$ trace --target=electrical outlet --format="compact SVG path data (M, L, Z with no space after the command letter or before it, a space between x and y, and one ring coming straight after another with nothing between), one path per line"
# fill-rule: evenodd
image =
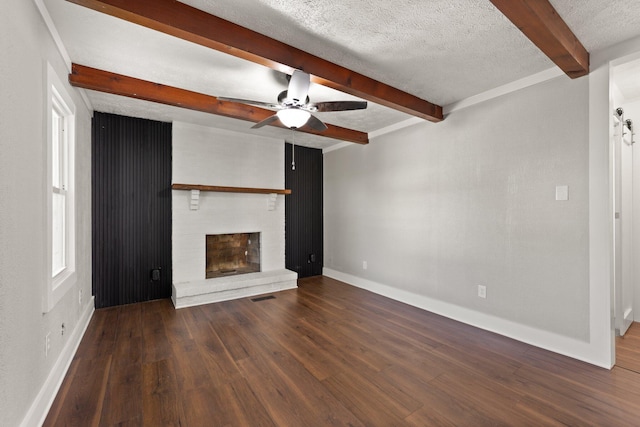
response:
M63 322L61 325L61 336L64 336L65 330L65 325Z
M478 285L478 297L482 298L486 298L487 297L486 290L486 286L482 285Z
M79 291L78 298L79 304L81 307L82 303L82 289L80 289Z
M362 266L363 270L367 270L368 266L368 265L367 261L363 261Z
M46 334L45 339L45 357L47 357L49 352L51 343L50 336L51 335L50 332Z

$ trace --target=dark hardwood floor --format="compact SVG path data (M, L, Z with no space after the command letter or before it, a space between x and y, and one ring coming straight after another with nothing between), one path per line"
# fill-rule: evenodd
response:
M640 323L634 321L623 337L616 337L616 366L640 373Z
M245 299L177 310L166 300L109 308L96 311L47 419L46 426L297 426L514 426L570 425L575 426L640 426L640 374L618 366L608 371L429 313L330 279L318 277L300 280L298 289L274 294L275 298L255 302Z

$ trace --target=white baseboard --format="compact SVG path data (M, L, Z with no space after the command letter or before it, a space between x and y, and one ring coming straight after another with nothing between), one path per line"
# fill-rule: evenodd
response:
M20 426L24 427L41 426L44 422L54 400L68 370L79 345L93 315L95 304L94 297L92 297L81 316L78 323L49 374L46 380L27 413Z
M323 268L323 275L415 307L492 332L535 346L598 366L608 369L612 367L604 365L590 355L595 352L590 343L517 323L491 315L411 292L407 291L327 268Z
M622 325L623 330L619 331L620 336L624 336L631 325L634 321L633 310L632 308L628 308L624 313L624 315Z

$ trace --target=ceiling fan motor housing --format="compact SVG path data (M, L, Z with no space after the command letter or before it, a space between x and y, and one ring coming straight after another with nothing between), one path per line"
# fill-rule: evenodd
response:
M291 99L287 97L289 91L285 90L278 95L278 103L279 103L284 107L299 106L303 106L309 103L311 99L307 96L304 102L300 102L300 101L295 99Z

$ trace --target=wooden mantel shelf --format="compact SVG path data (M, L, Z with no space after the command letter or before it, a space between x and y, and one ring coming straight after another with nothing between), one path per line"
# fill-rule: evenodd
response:
M259 188L237 187L213 186L208 185L186 184L172 183L172 190L194 190L216 192L248 193L261 194L276 194L291 195L291 189L279 189Z

